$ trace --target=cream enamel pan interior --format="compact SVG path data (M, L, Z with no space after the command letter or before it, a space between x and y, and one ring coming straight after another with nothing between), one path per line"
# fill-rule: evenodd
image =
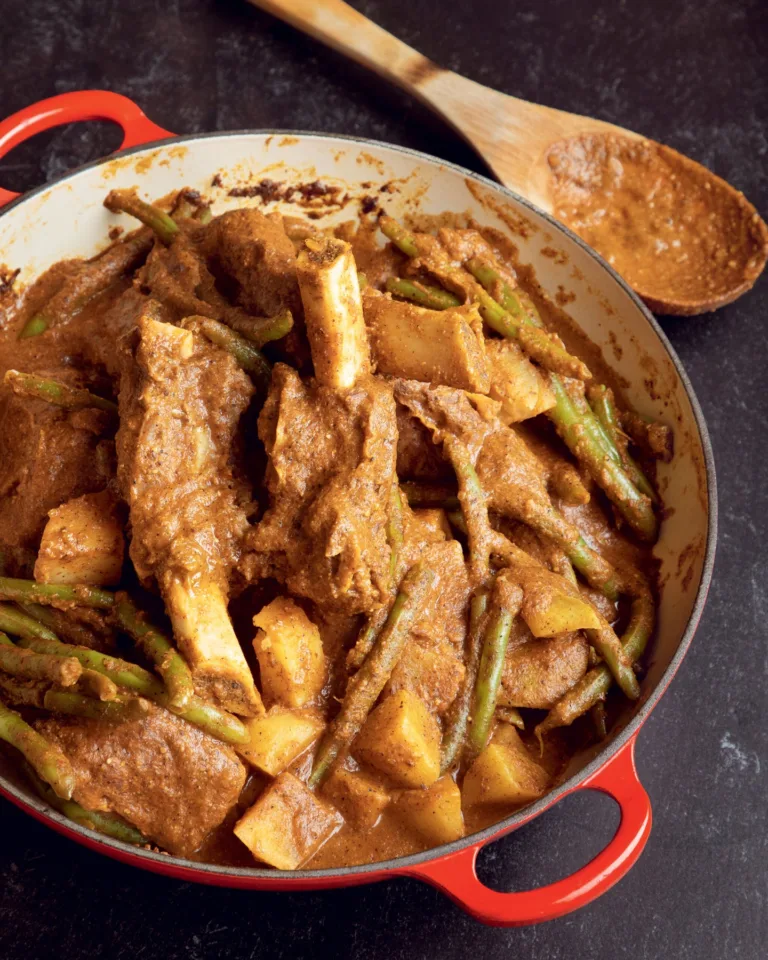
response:
M184 185L197 188L214 200L214 212L262 201L228 197L228 188L266 179L338 185L351 201L318 221L323 225L357 217L360 196L373 195L397 218L454 211L510 234L524 263L531 265L541 286L553 297L566 290L573 298L565 307L627 384L626 395L637 411L673 425L675 433L675 455L670 465L660 465L659 485L667 510L655 552L661 564L661 590L658 626L638 704L629 706L605 746L575 759L564 782L541 801L479 835L409 858L363 867L280 875L268 870L235 870L177 861L179 866L194 867L197 879L220 883L246 876L302 886L301 879L324 878L324 885L365 881L366 875L425 862L521 824L582 782L628 742L669 683L691 639L703 606L713 563L716 527L715 479L711 451L702 415L687 377L658 325L622 280L580 240L520 198L488 180L420 154L382 144L304 133L245 132L183 138L136 149L81 169L16 201L0 214L0 263L21 268L20 283L28 282L59 259L93 255L104 245L108 229L120 220L104 209L102 201L110 188L136 186L147 198L159 198ZM12 800L61 829L61 816L47 808L11 775L0 783ZM133 848L89 834L102 850L118 857ZM151 870L175 860L146 851L137 851ZM86 836L89 832L69 823L72 832ZM214 175L220 174L222 186L212 186ZM302 213L288 203L283 212Z

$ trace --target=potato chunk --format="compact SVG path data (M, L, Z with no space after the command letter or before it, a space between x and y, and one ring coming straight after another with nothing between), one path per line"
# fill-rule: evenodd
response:
M259 662L263 693L268 702L296 708L301 708L318 696L327 680L327 665L318 628L295 602L288 598L278 597L259 612L252 621L259 629L254 640L254 648Z
M515 574L525 594L520 614L535 638L549 637L585 629L598 629L602 626L598 614L589 602L581 597L577 588L562 577L541 567L516 565Z
M491 373L490 395L501 402L500 420L508 425L530 418L544 412L554 406L555 398L543 374L523 353L519 346L512 341L492 339L486 342L486 353Z
M235 825L234 833L248 848L256 859L282 870L295 870L307 860L339 829L343 822L341 815L316 797L305 784L291 774L284 772L267 787L256 802Z
M433 783L439 776L440 731L437 722L422 701L407 689L402 689L386 699L371 713L354 745L354 754L363 762L386 776L398 786L407 787L425 787Z
M365 318L378 371L389 375L441 384L462 389L484 393L488 391L490 382L481 322L476 306L469 305L438 311L395 300L374 290L366 291L363 300Z
M425 790L411 790L403 792L398 798L395 805L395 811L398 817L432 845L438 845L452 842L464 836L464 824L462 812L462 800L459 788L450 776L444 776Z
M50 511L34 570L35 579L42 582L64 584L82 583L98 586L114 585L119 582L122 571L124 552L123 527L118 515L116 501L108 491L102 491L73 499Z
M355 772L339 767L333 771L323 788L323 794L340 812L346 821L359 829L370 829L377 823L390 799L390 793L373 778L362 772Z
M514 728L505 724L472 765L466 775L462 787L464 806L502 804L525 804L536 800L547 790L549 775L531 756Z
M251 739L248 743L237 748L241 756L256 768L272 776L276 776L283 772L293 760L306 750L321 734L325 725L322 719L308 712L291 711L280 707L273 707L267 715L245 722Z

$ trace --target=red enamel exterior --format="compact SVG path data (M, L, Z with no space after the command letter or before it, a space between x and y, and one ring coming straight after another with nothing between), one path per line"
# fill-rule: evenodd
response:
M119 149L123 149L166 138L174 135L150 121L137 105L125 96L108 91L92 90L62 94L33 104L0 122L0 158L32 136L58 126L72 122L92 120L106 120L115 122L123 129L124 137ZM0 207L17 198L20 194L0 188Z
M474 868L481 847L540 814L541 810L511 827L507 827L473 845L411 865L362 872L353 867L335 875L299 876L276 872L267 876L199 869L195 864L149 859L137 851L105 845L96 834L82 834L31 807L0 786L0 793L33 817L83 845L121 861L183 880L237 888L294 891L355 885L400 876L415 877L436 886L476 919L489 924L511 926L535 923L562 916L594 900L620 880L640 857L650 833L652 817L649 797L637 777L634 760L635 735L574 791L593 788L612 797L620 807L621 819L618 830L606 848L573 875L541 888L526 892L500 893L483 886ZM150 121L137 105L122 95L106 91L85 91L60 95L30 106L0 123L0 158L30 136L64 123L103 118L118 123L125 133L121 149L174 136ZM0 207L19 195L0 189Z

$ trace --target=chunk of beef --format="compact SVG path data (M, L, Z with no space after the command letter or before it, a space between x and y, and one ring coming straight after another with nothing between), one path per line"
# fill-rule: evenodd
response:
M243 208L225 213L212 221L205 233L203 247L215 265L238 284L237 301L246 311L258 315L273 316L285 307L295 311L300 305L298 281L296 277L294 245L284 231L281 218L268 216L253 208Z
M135 826L148 838L170 853L187 857L198 849L207 835L221 823L237 802L245 781L246 770L231 748L163 709L152 706L143 718L131 722L113 723L77 718L51 718L40 721L38 727L43 735L60 746L72 764L76 779L74 798L87 809L117 813Z
M247 715L263 710L249 669L227 613L228 578L239 557L242 538L246 530L245 491L235 483L230 454L240 418L254 391L251 383L229 354L189 331L142 316L123 370L120 393L121 424L117 439L119 483L129 507L132 532L130 556L141 579L157 578L178 642L199 682L227 708Z
M292 368L279 364L274 368L270 393L259 420L259 433L270 459L266 479L271 501L270 508L247 538L249 553L242 566L248 578L275 576L294 593L350 613L366 612L384 603L390 589L390 549L386 532L389 495L395 480L396 440L395 406L390 387L372 378L364 378L346 393L303 382Z

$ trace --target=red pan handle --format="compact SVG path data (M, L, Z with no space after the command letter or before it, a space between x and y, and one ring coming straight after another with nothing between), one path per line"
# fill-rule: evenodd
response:
M642 853L650 833L652 816L650 800L637 775L634 759L634 736L621 751L579 788L598 790L611 796L620 806L621 820L617 831L608 846L586 865L572 875L547 886L524 892L502 893L492 890L481 883L476 872L476 859L483 844L465 849L455 854L408 869L404 873L427 881L445 893L472 916L485 923L501 926L515 926L536 923L562 916L584 906L604 893L627 873Z
M136 103L124 96L110 91L87 90L62 94L33 104L0 122L0 158L30 137L51 128L76 121L97 120L111 120L122 128L124 137L119 150L148 142L167 138L174 135L150 121ZM0 207L17 198L20 194L0 188Z

